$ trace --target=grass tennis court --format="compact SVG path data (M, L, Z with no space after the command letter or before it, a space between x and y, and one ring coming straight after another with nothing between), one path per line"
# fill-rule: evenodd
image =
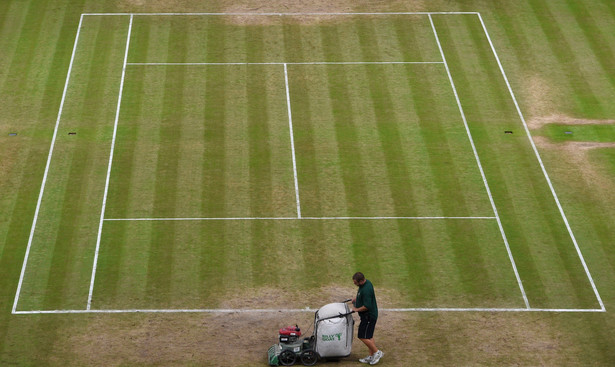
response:
M574 364L587 360L580 351L562 353L570 339L612 334L603 322L614 294L607 287L612 254L595 244L608 244L610 229L601 198L610 198L612 169L598 174L590 168L612 166L612 106L603 103L614 90L609 78L544 84L531 74L533 60L523 59L520 49L536 51L511 31L522 25L509 23L504 14L462 9L451 12L329 12L291 11L266 14L94 11L82 10L63 26L63 57L56 60L57 75L44 96L31 92L31 102L44 101L40 114L48 126L18 125L20 117L8 106L0 117L13 117L12 136L40 146L27 191L28 210L20 215L19 247L0 247L5 272L12 282L5 294L4 339L11 340L9 323L42 321L42 328L85 338L83 331L95 326L107 337L124 334L108 318L143 331L175 327L192 336L203 322L214 337L225 334L222 318L269 325L273 338L279 321L308 317L320 305L352 295L350 276L359 269L375 284L380 307L393 321L434 336L417 364L533 364L535 354L475 358L468 351L453 359L458 342L440 357L436 351L452 337L441 325L455 325L462 330L486 323L493 333L469 332L491 342L503 327L508 336L553 342L548 333L560 336L545 364ZM89 360L42 348L44 353L55 357L16 358L6 341L0 350L1 361L22 364ZM191 360L143 357L91 359L93 364L191 364ZM389 365L403 365L405 352L384 332L382 338L394 353ZM229 361L231 366L262 362L251 350ZM555 108L551 97L571 93L578 105ZM572 337L563 329L588 321L590 332ZM7 135L5 148L15 160L22 159ZM541 21L537 25L548 38L559 31ZM7 95L12 68L0 75ZM43 343L51 335L45 331L36 343L21 335L26 345ZM554 51L566 74L576 70ZM535 2L528 2L534 13L549 14ZM513 325L520 320L535 325L525 331ZM539 77L546 81L554 70L543 68ZM604 349L597 364L613 359ZM91 341L76 341L84 351ZM212 340L199 335L204 345Z
M25 311L75 309L87 299L87 309L217 309L247 290L276 289L285 300L283 308L299 308L305 301L295 290L318 292L321 287L334 286L355 268L363 269L384 288L398 294L388 304L394 308L542 308L573 309L600 308L544 177L501 77L482 82L479 75L499 74L478 14L330 15L329 17L194 15L86 15L82 18L58 128L38 217L22 284ZM529 260L522 249L559 251L560 262L546 255ZM48 248L55 245L69 248L59 263ZM471 100L479 84L488 87L483 101ZM323 274L309 281L287 274ZM472 30L484 35L470 43ZM507 205L524 208L521 214L509 209ZM504 171L515 184L507 188ZM456 88L453 75L466 84ZM247 25L257 16L258 25Z

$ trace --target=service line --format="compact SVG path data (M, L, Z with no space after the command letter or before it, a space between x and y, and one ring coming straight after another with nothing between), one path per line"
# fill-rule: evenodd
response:
M492 220L498 218L491 216L461 217L427 216L374 216L356 217L340 216L338 217L196 217L174 218L105 218L104 221L230 221L253 220L448 220L486 220L484 219Z

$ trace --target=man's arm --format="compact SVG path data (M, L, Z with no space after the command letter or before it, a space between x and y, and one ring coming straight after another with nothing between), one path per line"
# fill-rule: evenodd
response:
M357 307L353 307L353 311L358 312L363 312L368 310L368 308L364 306L362 306L358 308Z

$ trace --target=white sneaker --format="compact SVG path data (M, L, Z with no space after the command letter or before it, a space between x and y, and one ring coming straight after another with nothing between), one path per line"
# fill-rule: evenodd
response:
M373 358L373 357L374 356L370 355L364 358L360 359L359 358L359 362L367 364L370 364Z
M374 365L378 363L381 358L383 357L384 353L380 350L378 350L372 357L370 362L369 363L370 365Z

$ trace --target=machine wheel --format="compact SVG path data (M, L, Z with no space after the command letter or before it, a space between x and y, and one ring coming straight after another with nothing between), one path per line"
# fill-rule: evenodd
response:
M278 358L279 363L284 366L291 366L295 363L296 359L296 357L295 353L290 350L286 349L281 352Z
M301 353L300 357L302 364L307 366L311 366L315 365L318 360L318 356L316 352L314 350L308 349L306 350L305 350Z

